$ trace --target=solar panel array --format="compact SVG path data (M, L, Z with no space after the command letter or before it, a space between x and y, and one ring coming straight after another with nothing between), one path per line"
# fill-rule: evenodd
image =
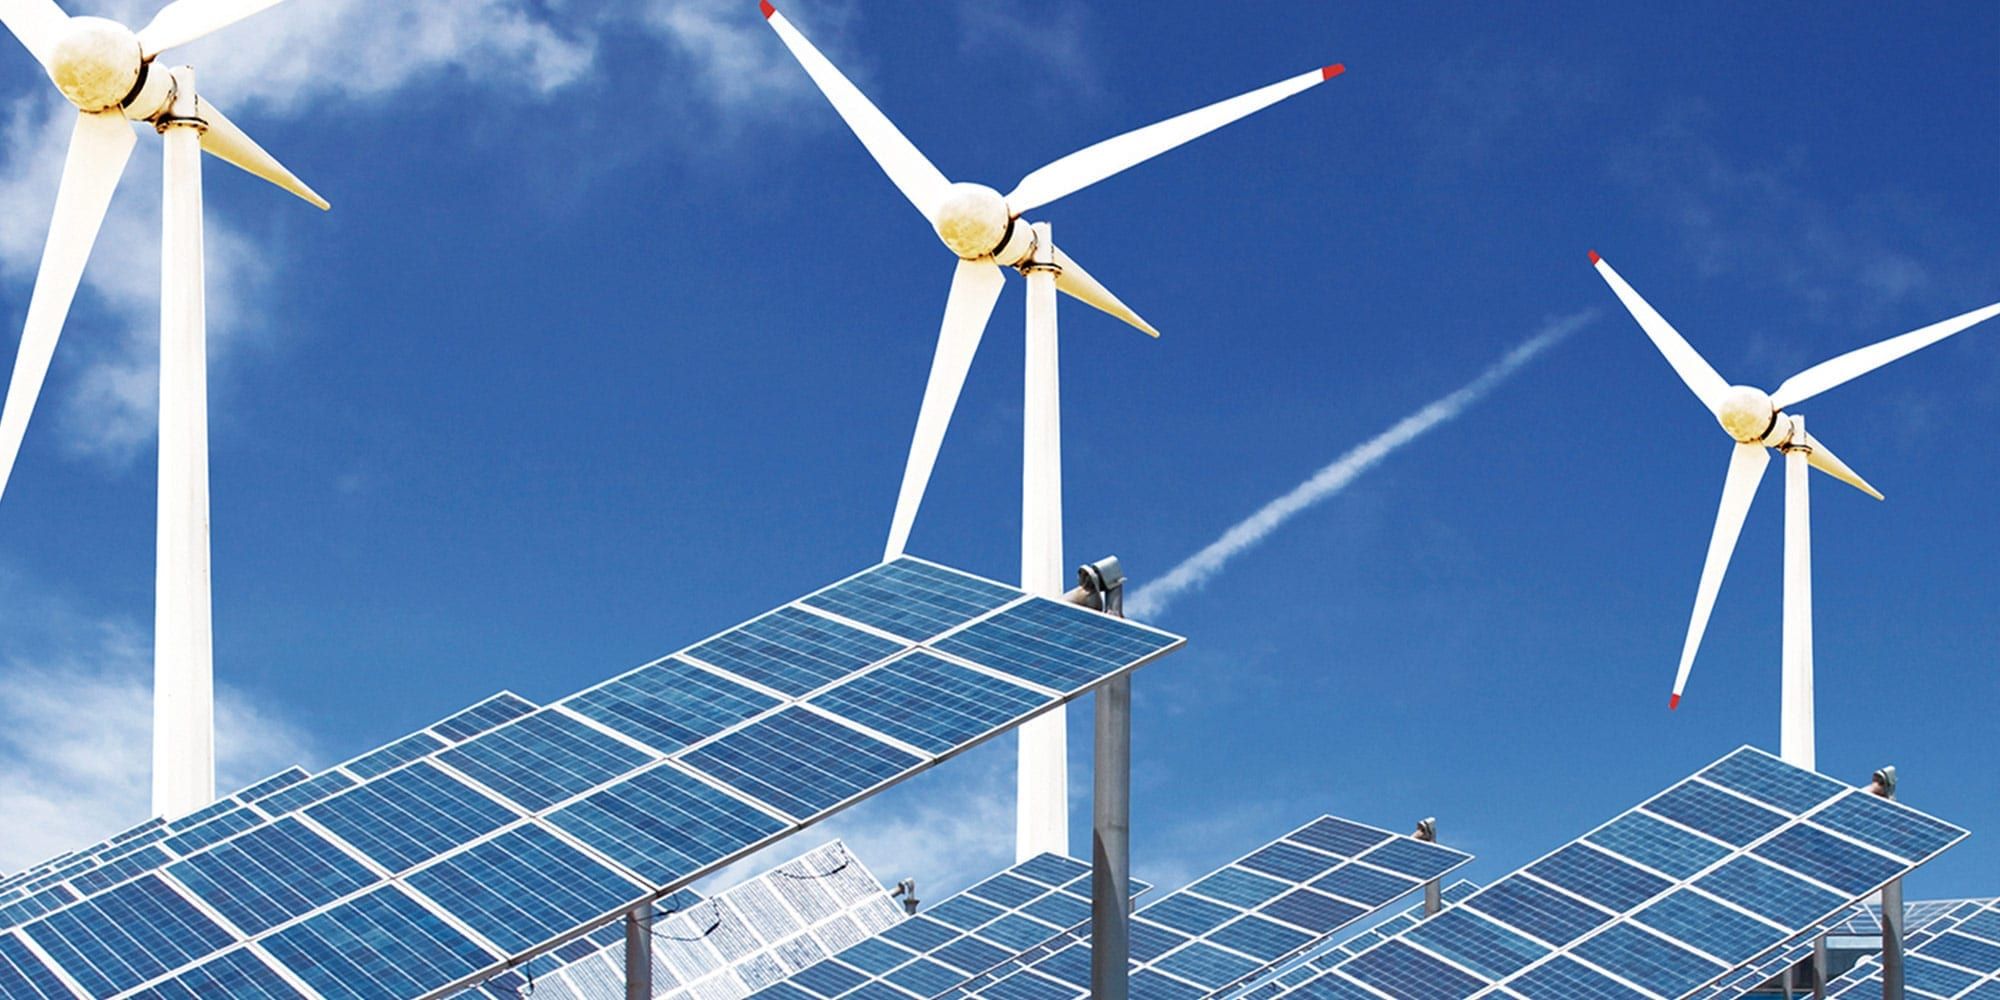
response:
M958 988L975 976L1039 944L1088 924L1091 904L1090 866L1082 861L1044 853L995 874L883 932L805 968L756 994L757 1000L825 1000L837 997L871 1000L901 1000L938 996ZM1147 884L1134 879L1130 887L1135 897L1144 892Z
M738 1000L903 921L903 909L841 841L834 841L706 900L694 896L657 905L653 929L653 996L665 1000ZM625 993L624 929L621 920L528 965L528 973L513 969L466 995L514 1000L529 994L540 1000L623 1000Z
M295 766L255 783L172 823L157 817L89 848L69 853L0 880L0 932L195 853L222 840L318 800L320 789L346 787L387 770L385 763L426 739L436 746L457 742L532 710L534 705L506 691L449 717L431 728L317 776Z
M1232 1000L1264 1000L1278 995L1373 945L1413 926L1425 918L1424 905L1420 903L1355 935L1320 948L1312 949L1294 959L1284 962L1240 987L1233 988L1222 995ZM1461 901L1479 888L1475 882L1462 879L1440 889L1441 904L1448 906Z
M1712 989L1702 994L1703 1000L1734 1000L1776 979L1811 956L1818 941L1824 937L1839 945L1841 939L1872 938L1879 939L1882 932L1879 902L1862 905L1823 921L1767 956L1734 971ZM1949 913L1966 900L1912 902L1905 905L1905 937Z
M1140 909L1130 923L1131 993L1136 996L1194 1000L1224 991L1321 942L1339 930L1472 860L1469 854L1327 815ZM975 979L966 989L969 995L1020 1000L1080 1000L1090 995L1091 945L1078 934L1048 943Z
M1180 638L911 558L877 567L547 708L505 704L483 716L453 719L281 790L251 806L267 818L178 860L147 856L151 869L0 933L0 995L43 998L194 996L228 982L231 996L427 997L471 984L580 935L647 898L664 893L1179 646Z
M1945 915L1906 935L1904 974L1906 996L1928 1000L2000 1000L2000 900L1971 900L1962 902ZM1882 995L1880 963L1873 959L1867 959L1828 985L1827 996L1859 998Z
M1745 747L1592 832L1416 926L1370 948L1286 993L1303 997L1383 997L1431 1000L1480 996L1539 998L1684 998L1872 893L1964 838L1964 830Z

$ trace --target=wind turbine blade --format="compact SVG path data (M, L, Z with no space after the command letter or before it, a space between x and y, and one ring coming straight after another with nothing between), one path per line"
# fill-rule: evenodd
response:
M1733 452L1670 702L1670 708L1677 708L1712 611L1716 596L1730 561L1744 522L1769 460L1768 451L1761 444L1737 444Z
M1060 269L1057 279L1058 290L1111 315L1155 338L1160 336L1158 331L1116 297L1064 252L1059 248L1055 248L1055 259Z
M939 339L898 498L884 558L886 562L902 555L968 370L1005 280L1001 271L991 259L958 262L939 335Z
M138 35L144 57L150 60L164 50L192 42L277 4L280 0L175 0L165 6Z
M45 378L59 336L111 198L136 141L133 125L118 110L79 115L72 137L52 219L5 403L0 412L0 495L4 495L25 431Z
M770 25L898 189L929 220L935 222L935 212L951 183L896 127L891 121L766 0L760 0L761 9Z
M2000 302L1839 356L1809 368L1787 379L1772 395L1773 403L1781 409L1810 398L2000 314Z
M1712 413L1716 413L1730 385L1688 343L1684 338L1594 251L1589 255L1597 270L1683 381Z
M201 146L203 150L251 174L266 180L323 210L330 209L328 202L286 168L225 116L210 102L203 98L200 105L201 116L208 126L201 136Z
M0 20L46 69L50 66L53 52L68 21L68 17L53 0L0 0Z
M1018 214L1045 205L1340 75L1345 66L1332 64L1259 89L1089 146L1029 173L1006 197L1010 210Z
M1806 439L1809 448L1808 461L1811 466L1844 482L1879 500L1885 499L1882 494L1856 473L1817 439L1808 433Z

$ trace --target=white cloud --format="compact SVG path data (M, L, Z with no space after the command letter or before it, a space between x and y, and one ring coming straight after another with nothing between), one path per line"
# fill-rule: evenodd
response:
M0 871L15 871L62 853L91 845L150 817L151 704L150 647L143 630L125 622L89 618L39 593L16 578L0 579L0 628L13 650L0 660L0 816L6 817L7 835L0 839ZM219 791L237 789L315 755L306 734L282 713L225 685L218 688L216 716Z

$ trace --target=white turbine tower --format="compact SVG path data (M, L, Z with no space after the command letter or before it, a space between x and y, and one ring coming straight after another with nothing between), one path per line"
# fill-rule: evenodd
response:
M1779 450L1786 458L1786 489L1782 634L1781 757L1794 765L1812 769L1815 764L1808 466L1829 474L1880 500L1883 496L1806 431L1803 415L1785 413L1785 409L2000 314L1998 303L1839 356L1795 374L1770 393L1748 386L1731 386L1690 345L1595 252L1590 253L1593 264L1686 385L1712 413L1735 443L1669 706L1677 707L1743 524L1769 460L1766 448Z
M1158 333L1053 243L1049 225L1025 221L1022 215L1337 76L1344 67L1327 66L1087 147L1030 173L1006 196L985 185L951 182L767 0L759 0L766 19L892 181L933 227L958 260L885 552L888 559L902 553L968 369L1004 282L1001 267L1015 267L1027 279L1022 552L1022 587L1029 592L1054 597L1064 592L1056 292L1066 293L1157 338ZM1016 852L1024 859L1045 851L1067 853L1066 717L1059 708L1021 727Z
M191 42L273 5L279 0L174 0L138 33L101 17L69 17L51 0L0 0L0 19L35 57L78 113L46 243L0 423L0 495L4 492L65 319L115 188L136 142L134 122L148 122L161 134L164 154L159 453L156 587L153 790L154 814L176 819L214 800L207 409L201 161L204 150L319 206L328 205L196 92L191 68L159 69L154 60L164 50Z

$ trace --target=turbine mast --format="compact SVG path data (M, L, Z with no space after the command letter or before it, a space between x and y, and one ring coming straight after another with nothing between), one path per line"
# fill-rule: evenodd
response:
M161 363L156 588L153 813L171 821L214 802L213 652L210 580L210 526L201 140L206 130L190 67L171 71L175 94L168 110L156 120L164 148Z
M1816 750L1813 663L1809 477L1812 446L1802 415L1791 414L1792 434L1784 447L1786 497L1784 540L1781 709L1780 751L1782 759L1795 766L1815 771Z
M1060 274L1049 224L1036 222L1033 227L1036 243L1031 258L1021 266L1026 279L1026 341L1021 580L1024 592L1060 600L1065 591L1062 554L1062 518L1057 281ZM1066 709L1059 707L1020 727L1017 781L1017 862L1047 852L1068 855Z

